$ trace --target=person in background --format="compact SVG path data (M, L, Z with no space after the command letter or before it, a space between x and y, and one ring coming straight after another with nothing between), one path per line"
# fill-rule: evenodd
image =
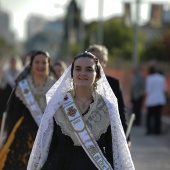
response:
M15 85L15 80L19 74L22 70L23 66L22 67L22 63L19 57L18 56L14 56L10 58L9 58L8 62L4 64L4 67L2 71L2 76L0 78L0 89L1 93L0 94L0 127L1 125L2 117L5 110L8 99L11 93L13 88Z
M134 170L134 166L131 157L121 123L118 112L116 98L110 87L100 64L96 56L88 52L83 52L75 57L72 63L61 77L49 91L47 94L47 101L49 101L44 114L41 125L38 131L31 154L28 165L27 170L69 170L67 169L76 170L89 170L106 169L110 170L114 169L121 170L128 170L126 169Z
M36 50L31 50L27 52L23 57L23 62L25 67L29 65L30 64L30 60L32 55L38 51Z
M126 134L127 126L125 111L125 107L122 94L120 87L120 85L118 79L115 78L110 76L106 75L106 77L114 93L117 98L118 102L118 105L120 117L124 131ZM95 55L98 58L103 69L107 66L108 58L108 50L105 46L101 45L93 44L95 45L90 45L88 49L86 50L88 51ZM128 145L130 149L131 144L130 137L128 137Z
M64 72L67 68L67 64L66 66L65 62L61 61L58 61L54 63L53 66L54 71L57 79L59 79Z
M7 118L5 122L5 131L7 135L5 142L0 151L0 170L11 170L13 169L18 170L25 170L27 165L30 154L38 128L40 124L46 105L46 100L45 95L50 88L55 82L56 80L49 76L50 64L49 66L50 60L50 56L46 54L46 52L41 51L37 51L32 54L30 58L30 62L22 73L18 76L16 80L16 84L11 96L6 112L7 112Z
M161 133L161 114L163 106L166 104L167 86L165 78L165 76L160 74L157 69L156 65L150 65L148 69L148 75L146 78L146 83L145 87L146 99L145 104L147 108L146 125L146 135L154 134L156 135L160 135Z
M145 90L145 78L142 74L139 68L135 67L133 70L133 75L131 85L131 97L132 107L132 111L135 115L135 118L134 125L139 126L141 123L141 117L142 105L144 100Z

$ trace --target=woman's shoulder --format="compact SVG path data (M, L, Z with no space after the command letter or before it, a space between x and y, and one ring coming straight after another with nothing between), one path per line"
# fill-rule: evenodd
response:
M102 95L97 92L96 91L93 95L93 98L96 102L96 104L100 104L103 103L101 104L106 105L105 100L105 96Z
M26 102L22 92L22 90L19 84L17 84L15 89L14 92L16 97L21 101L22 101L22 104L23 102L25 106L26 104ZM22 81L22 80L21 79L21 81Z

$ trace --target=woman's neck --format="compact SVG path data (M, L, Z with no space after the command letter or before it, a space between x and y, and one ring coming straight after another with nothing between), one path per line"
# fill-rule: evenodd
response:
M77 88L75 91L75 97L74 97L77 103L77 106L78 104L80 110L82 114L86 112L88 109L93 99L92 94L92 89L81 88Z
M45 83L47 79L47 76L38 76L32 75L32 78L34 83L37 87L41 87L44 86Z
M92 89L86 88L76 88L75 93L75 97L78 97L76 98L83 100L81 101L86 101L88 99L92 98Z

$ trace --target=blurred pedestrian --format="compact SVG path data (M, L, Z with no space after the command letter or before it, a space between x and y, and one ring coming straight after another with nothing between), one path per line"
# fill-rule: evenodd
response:
M19 57L18 56L14 56L10 58L9 58L7 62L4 64L2 72L2 76L0 78L0 92L1 90L0 97L0 125L1 127L2 116L5 110L8 99L11 93L13 88L15 85L15 80L19 74L22 70L23 66L22 67L22 63Z
M167 85L166 83L165 76L161 75L158 71L155 65L151 65L148 70L148 75L146 79L146 87L145 91L146 95L146 105L147 109L146 126L146 133L147 135L151 134L155 134L157 135L161 134L161 114L163 106L166 104Z
M18 77L16 81L16 85L12 94L10 100L7 110L7 118L5 124L5 131L7 134L6 142L5 143L0 151L0 169L7 170L13 170L11 169L20 170L25 170L26 168L34 140L44 112L46 105L46 100L45 95L49 89L55 82L56 80L49 76L49 72L50 68L49 69L50 57L45 52L41 51L37 51L32 54L29 65L25 69Z
M120 86L119 80L113 77L106 75L106 77L114 93L117 98L118 102L118 105L120 117L125 134L127 130L127 125L125 111L125 107L123 99L122 92ZM87 51L91 52L93 54L98 58L103 69L107 66L108 58L108 50L105 46L96 44L92 45L90 45ZM128 139L128 144L130 148L131 145L130 136Z
M62 170L95 170L99 169L103 170L106 169L110 170L114 169L119 170L128 170L126 169L134 170L134 166L131 157L118 113L117 100L111 89L98 60L94 55L88 52L84 52L75 57L71 65L62 76L50 90L47 95L47 98L49 102L46 108L33 148L28 165L27 170L53 170L57 169Z
M67 66L64 61L58 61L54 63L53 66L54 72L55 70L56 79L59 79L64 72L67 68Z
M25 67L29 65L30 63L31 56L35 53L36 53L37 50L32 50L28 52L27 52L25 56L24 54L23 61Z
M135 125L139 126L141 123L142 105L144 100L145 90L145 78L141 72L139 68L135 67L133 70L133 75L131 85L131 97L132 107L132 111L135 115L135 119L134 124Z

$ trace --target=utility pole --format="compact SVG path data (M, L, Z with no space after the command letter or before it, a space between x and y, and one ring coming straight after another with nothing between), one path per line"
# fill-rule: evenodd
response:
M139 63L138 52L138 40L139 26L138 24L140 11L140 0L136 0L136 5L135 12L136 16L134 26L134 33L133 48L133 54L132 61L133 59L132 63L133 61L133 67L137 67Z
M104 0L98 0L98 21L97 36L97 43L99 44L103 44L103 23L102 25L103 19L103 14Z
M84 16L84 12L85 4L85 0L81 0L81 14L79 20L79 50L78 48L79 52L79 53L83 51L84 51L84 20L83 22Z

